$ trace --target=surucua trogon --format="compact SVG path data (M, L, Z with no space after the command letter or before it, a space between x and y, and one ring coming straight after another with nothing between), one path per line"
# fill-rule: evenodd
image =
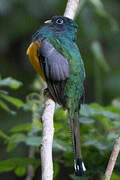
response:
M48 90L53 99L64 108L68 109L69 116L70 122L70 126L72 134L72 140L74 155L74 159L75 175L80 176L84 174L85 169L84 164L81 157L80 146L80 140L79 123L78 118L79 120L79 115L81 100L83 93L84 89L83 85L85 76L85 71L83 62L77 45L76 46L77 30L77 25L73 20L66 17L60 16L55 16L50 20L46 21L46 25L40 29L33 35L31 43L27 50L27 53L32 64L35 69L40 75L44 81L46 81L48 88Z

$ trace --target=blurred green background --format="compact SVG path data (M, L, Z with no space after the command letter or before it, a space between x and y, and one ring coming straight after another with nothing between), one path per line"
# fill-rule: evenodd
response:
M30 44L32 35L43 25L45 20L49 19L55 15L63 15L67 1L65 0L33 0L0 0L0 130L0 180L8 179L12 180L26 179L27 169L28 164L32 164L34 168L34 180L40 179L41 174L40 170L39 149L41 138L41 124L39 121L42 113L44 100L41 94L44 85L28 60L26 53L27 48ZM81 109L80 125L83 157L87 168L87 174L80 180L102 180L105 170L112 148L114 142L119 133L120 121L120 1L116 0L80 0L80 8L75 20L78 25L78 38L77 42L84 62L86 71L85 90L86 97L85 104ZM54 165L54 179L58 180L63 179L78 179L73 174L73 154L71 148L71 144L67 114L57 105L55 116L55 139L53 147ZM116 180L120 179L120 159L119 156L112 176L112 180ZM29 156L30 146L34 147L35 156L31 159L25 159ZM9 97L18 98L13 100ZM11 79L7 77L12 77Z

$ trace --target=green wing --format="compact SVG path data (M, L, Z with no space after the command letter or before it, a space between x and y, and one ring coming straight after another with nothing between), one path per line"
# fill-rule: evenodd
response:
M54 39L56 38L48 39L51 44L55 47L57 51L61 53L68 61L70 66L70 74L69 79L68 79L65 87L64 94L67 98L69 102L68 103L70 107L72 102L73 105L73 101L75 102L74 105L74 111L77 107L76 106L78 105L81 97L83 93L83 89L84 89L83 85L85 77L85 71L83 62L81 57L80 54L79 50L75 42L68 40L70 39L60 37L60 39Z

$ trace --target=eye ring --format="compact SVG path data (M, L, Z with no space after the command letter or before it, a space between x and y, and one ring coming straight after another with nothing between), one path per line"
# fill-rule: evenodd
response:
M62 18L58 18L56 21L57 24L63 24L63 19Z

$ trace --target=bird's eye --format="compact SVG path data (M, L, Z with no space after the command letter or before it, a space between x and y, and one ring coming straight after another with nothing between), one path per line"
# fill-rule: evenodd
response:
M60 18L56 20L56 23L59 24L63 24L63 19Z

